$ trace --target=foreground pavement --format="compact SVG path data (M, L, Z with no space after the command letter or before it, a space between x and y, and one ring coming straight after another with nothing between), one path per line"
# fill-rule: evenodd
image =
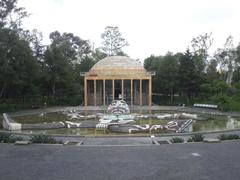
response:
M240 141L230 141L219 143L190 143L186 144L154 145L120 146L72 146L50 145L32 145L20 146L4 144L0 144L0 180L77 180L95 180L134 179L139 180L143 179L158 180L172 179L191 180L240 180L240 158L239 153L240 145Z

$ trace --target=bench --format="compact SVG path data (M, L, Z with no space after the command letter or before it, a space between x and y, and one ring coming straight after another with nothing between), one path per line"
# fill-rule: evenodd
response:
M218 105L210 104L195 104L192 106L199 108L203 108L216 109L218 108Z

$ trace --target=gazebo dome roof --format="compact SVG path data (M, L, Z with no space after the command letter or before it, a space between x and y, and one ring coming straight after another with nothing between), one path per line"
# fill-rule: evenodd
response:
M149 76L149 75L140 62L138 62L138 61L125 56L109 56L111 57L107 57L101 60L94 65L87 74L87 76L127 76L131 77L134 76L138 77L139 75L142 76Z
M137 61L128 57L124 56L109 56L111 57L107 57L101 60L94 65L91 70L104 69L144 69L140 62Z

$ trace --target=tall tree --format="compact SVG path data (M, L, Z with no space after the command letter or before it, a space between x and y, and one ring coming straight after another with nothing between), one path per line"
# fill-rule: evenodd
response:
M38 72L38 67L36 59L34 57L31 49L28 42L20 38L18 34L14 30L8 29L0 29L0 73L0 98L6 97L11 95L13 97L19 96L24 97L27 93L31 94L34 90L36 93L36 85L35 83L37 78Z
M170 103L173 103L173 98L175 93L177 93L178 89L178 78L179 58L179 54L177 54L173 55L173 54L169 52L164 56L153 56L153 55L148 58L145 59L144 63L144 67L149 71L154 71L157 73L156 74L153 78L153 92L155 93L164 95L166 97L170 96Z
M157 64L158 64L159 58L159 57L152 55L151 56L145 59L144 62L144 68L149 71L156 71L157 69L156 63Z
M209 82L213 81L217 79L219 79L220 76L218 71L217 68L218 64L217 60L213 59L212 58L209 62L209 64L206 71L206 76L208 77L206 77L208 81Z
M77 86L74 86L75 81L74 70L77 62L81 61L81 59L88 55L91 51L90 50L90 46L87 41L82 40L77 36L75 36L71 33L65 33L61 34L57 31L50 33L50 38L52 42L47 48L45 55L45 59L44 64L45 64L46 84L50 84L51 89L51 93L54 97L57 92L59 96L60 95L66 94L73 91L77 92L79 90L76 88L71 88Z
M123 47L127 46L129 45L127 41L123 38L121 33L120 32L118 27L116 26L107 26L105 29L104 33L101 36L103 40L102 45L104 46L100 49L102 49L104 53L105 53L109 56L118 55L125 55L125 53L123 51Z
M236 49L237 58L236 61L238 68L240 65L240 43L239 43Z
M28 14L23 7L17 7L17 0L1 0L0 3L0 73L0 98L7 97L23 97L37 92L36 80L38 73L38 66L37 62L29 45L29 42L21 36L24 31L21 29L22 19L28 16Z
M209 56L208 51L211 46L213 42L212 33L205 33L204 35L200 35L197 37L192 39L191 44L193 50L195 65L196 65L199 72L200 73L204 71L206 67L207 63L207 60Z
M96 61L98 61L106 57L107 57L107 53L106 55L105 53L101 51L101 48L97 48L93 50L92 54L92 58Z
M17 0L1 0L0 3L0 28L4 28L2 27L18 30L22 23L22 19L28 16L28 14L25 10L25 8L21 7L17 7Z
M178 72L179 68L178 55L174 55L171 53L167 53L163 58L163 59L158 69L157 75L161 80L161 88L163 91L162 93L167 95L170 96L170 102L172 105L174 95L178 90L178 84L179 86L178 79Z
M80 64L77 64L75 69L78 75L77 78L78 85L79 83L81 87L81 89L80 87L81 93L80 91L81 95L83 95L84 85L84 78L83 76L79 76L80 73L85 73L89 71L92 67L99 59L96 59L90 56L86 57L82 60Z
M43 37L42 33L40 32L36 29L35 29L30 32L29 37L31 39L27 40L30 42L30 45L33 51L34 55L37 59L40 64L43 60L44 55L45 47L42 43Z
M187 101L188 101L198 94L199 90L199 84L200 86L199 79L199 75L196 71L196 68L194 62L193 56L188 49L184 55L180 57L179 62L180 62L179 67L179 86L182 95L187 97Z
M50 38L52 42L51 46L58 46L58 48L62 50L61 52L64 57L69 61L72 63L78 63L82 60L81 59L85 57L91 53L91 48L88 40L83 40L79 37L71 33L65 33L61 34L57 31L50 33Z
M227 84L230 85L231 85L233 74L233 73L237 66L237 52L235 48L234 47L233 42L233 38L234 37L230 36L226 39L226 41L223 48L219 48L216 53L215 56L215 57L218 61L220 65L220 68L222 72L226 72L226 76L225 79Z
M233 83L236 83L234 84L238 83L240 85L240 66L236 68L233 74ZM240 86L239 86L239 87L240 87Z

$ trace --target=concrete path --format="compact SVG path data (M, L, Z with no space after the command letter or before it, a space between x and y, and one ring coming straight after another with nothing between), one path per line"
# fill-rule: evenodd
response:
M71 141L82 142L84 146L85 145L92 145L96 146L101 145L111 146L112 145L138 145L152 145L152 142L155 141L172 141L170 140L174 137L178 137L182 138L186 141L192 136L190 135L183 135L175 134L177 135L167 136L161 136L161 135L153 137L150 136L146 137L118 137L120 136L112 137L90 137L70 136L56 136L55 138L58 140L62 140L63 142L67 141ZM240 136L240 131L238 130L235 131L223 132L204 134L203 135L205 140L212 139L218 139L218 136L221 134L236 134Z
M0 180L78 180L143 180L147 179L154 180L161 180L159 179L169 180L239 180L240 174L240 158L239 153L240 145L240 141L231 141L233 142L215 143L211 144L205 143L161 145L159 146L151 145L153 146L77 146L37 145L15 146L17 145L0 144Z

